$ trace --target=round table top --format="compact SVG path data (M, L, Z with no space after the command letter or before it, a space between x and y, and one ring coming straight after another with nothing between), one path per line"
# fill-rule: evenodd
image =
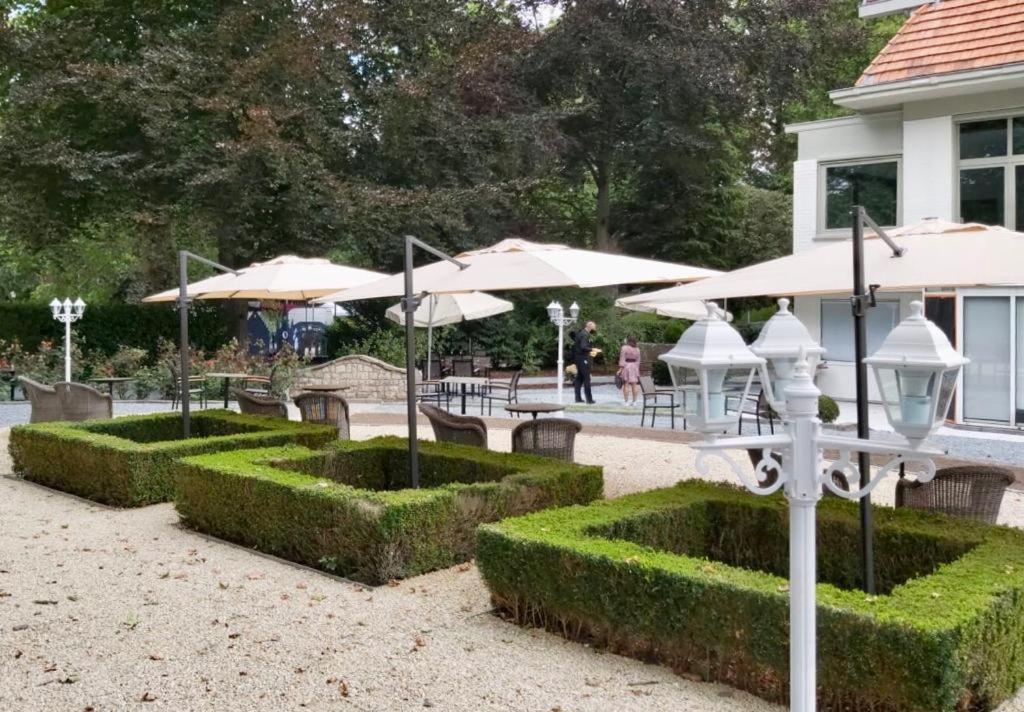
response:
M252 377L252 374L233 372L211 372L204 375L207 377L218 378L235 379Z
M88 381L93 382L106 383L125 382L137 380L135 377L93 377L88 379Z
M514 403L506 405L505 409L510 412L533 413L545 413L556 412L565 410L566 406L561 404L538 402L526 402L522 403Z
M352 386L337 384L314 384L312 385L305 385L300 387L300 390L315 391L339 391L348 390Z

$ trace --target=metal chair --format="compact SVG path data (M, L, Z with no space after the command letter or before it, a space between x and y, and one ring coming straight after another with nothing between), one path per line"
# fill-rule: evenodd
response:
M207 400L205 391L206 377L201 375L191 376L188 377L188 394L189 400L199 399L201 409L207 407ZM168 368L171 374L173 387L171 410L173 410L177 408L181 400L181 383L178 370L176 366L172 364L168 364Z
M329 393L302 393L294 398L294 403L298 407L302 421L332 425L337 427L339 439L351 439L349 403L340 396Z
M273 395L275 391L275 376L279 366L275 363L268 376L256 375L250 375L242 379L242 389L250 393L268 397Z
M62 406L56 391L53 387L44 384L22 375L16 378L31 404L30 423L60 421L62 417Z
M82 421L96 419L108 419L113 417L113 400L111 396L87 385L71 382L59 382L53 386L61 405L61 420L68 421Z
M642 401L641 427L644 427L647 411L651 410L651 427L655 427L655 420L659 410L669 410L671 429L675 428L675 410L680 406L676 401L676 392L672 389L661 389L657 388L651 376L640 375L640 382Z
M740 417L737 430L737 434L742 434L743 420L743 415L754 415L758 435L762 435L762 426L761 421L762 417L766 418L768 422L770 433L774 435L774 422L776 415L768 403L766 395L762 386L757 392L756 396L752 393L748 393L741 404Z
M482 389L480 397L481 413L483 415L485 400L487 403L488 415L492 414L494 401L498 401L507 404L518 402L518 386L522 371L516 371L508 381L495 381L489 380Z
M417 380L415 394L416 402L425 403L433 403L440 407L443 405L445 409L450 408L452 394L441 381L430 379L422 380L417 372Z
M437 441L463 444L487 448L487 427L483 420L476 417L455 415L425 403L421 403L419 409L427 418L431 424Z
M240 411L244 414L258 415L278 417L287 419L288 415L286 403L274 398L255 395L236 387L230 389L231 395L235 397L238 403Z
M521 423L512 431L512 452L533 454L571 462L574 462L574 445L576 434L583 428L580 423L572 419L554 418L544 418Z
M897 484L895 506L930 511L992 523L996 522L1005 490L1016 480L1013 472L1005 468L988 466L962 466L939 469L931 482L923 483L914 480L900 479Z

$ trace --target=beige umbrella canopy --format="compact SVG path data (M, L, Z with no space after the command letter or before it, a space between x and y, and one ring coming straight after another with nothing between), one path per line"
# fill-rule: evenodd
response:
M714 270L575 248L556 244L542 244L514 238L504 240L490 247L461 253L455 258L468 266L464 270L447 261L434 262L414 270L414 288L417 293L454 293L478 291L500 291L572 286L586 288L626 284L687 282L719 274ZM403 274L396 274L378 281L322 297L322 301L348 301L404 295Z
M707 315L706 301L696 300L651 303L644 299L652 292L616 300L616 306L633 311L655 314L678 319L699 320Z
M254 299L304 301L343 289L379 280L386 275L377 272L335 264L323 258L304 258L291 255L285 255L263 262L256 262L234 274L221 274L190 284L187 289L188 296L203 299ZM175 288L143 298L143 302L171 302L177 300L180 292Z
M961 224L929 219L913 225L885 231L906 253L897 259L883 240L867 232L865 242L865 273L869 283L880 284L883 291L905 291L937 286L949 287L1011 285L1024 283L1024 234L978 224ZM802 296L852 292L851 245L845 240L737 270L695 283L656 291L620 300L620 305L629 308L641 304L652 306L689 300L775 295Z

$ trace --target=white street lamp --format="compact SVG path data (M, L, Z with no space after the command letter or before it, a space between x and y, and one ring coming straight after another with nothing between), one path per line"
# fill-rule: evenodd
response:
M763 327L758 337L750 348L757 355L763 358L766 362L761 374L763 389L771 407L784 419L786 413L785 391L792 382L794 369L801 353L805 356L812 377L825 350L813 340L803 323L789 311L789 299L778 299L779 310Z
M574 323L578 317L580 309L577 303L573 302L569 309L569 316L565 315L562 305L557 301L552 301L547 307L547 312L552 323L558 326L558 346L556 383L557 383L557 402L562 404L563 396L564 364L564 328Z
M65 382L71 382L71 323L81 319L87 304L79 297L73 303L68 297L62 302L55 298L50 303L51 312L54 319L65 325Z
M960 369L970 361L958 354L942 331L925 317L923 302L915 301L910 304L911 316L903 321L891 332L877 352L864 362L873 368L888 419L894 430L908 439L912 444L921 442L933 434L942 424L947 416Z
M695 390L694 398L683 398L686 416L698 431L710 434L722 434L738 420L742 405L749 391L755 371L764 365L764 360L748 348L737 331L721 318L721 313L713 303L709 303L706 316L698 321L683 334L674 348L659 357L667 364L676 391ZM734 382L744 384L742 392L727 393L727 387Z
M816 669L816 508L824 487L839 497L852 500L865 499L882 480L906 462L919 462L925 468L918 481L931 481L936 469L930 458L943 452L923 447L923 441L945 414L964 358L957 356L938 329L923 319L921 304L914 306L912 316L897 327L871 361L889 394L885 396L891 423L910 440L904 445L823 434L817 414L820 392L812 381L811 363L823 353L788 321L788 304L781 304L780 317L757 346L772 365L768 366L744 344L739 334L712 311L684 333L676 347L661 357L668 364L677 388L692 373L700 384L699 404L690 416L699 429L712 437L697 446L696 468L701 475L709 475L708 456L722 457L749 491L766 496L782 488L789 503L790 709L795 712L815 712L817 688ZM715 439L715 435L740 422L739 403L730 409L720 388L726 370L747 373L747 389L755 368L760 368L765 387L783 406L785 432L772 435ZM888 455L891 459L856 490L846 491L833 481L832 472L841 471L852 486L863 481L851 457L852 453ZM726 450L761 450L764 455L755 472L778 471L778 478L767 486L728 456ZM824 467L822 452L827 449L840 451L836 462ZM773 450L782 453L781 463L771 456ZM785 382L781 387L771 382L775 376ZM797 357L791 361L791 347L797 347Z

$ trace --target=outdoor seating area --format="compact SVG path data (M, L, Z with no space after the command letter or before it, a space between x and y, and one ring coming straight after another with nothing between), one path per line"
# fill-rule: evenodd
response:
M0 14L0 679L0 712L357 710L367 712L1024 712L1024 0L858 0L854 2L679 2L671 0L205 3L12 2Z

